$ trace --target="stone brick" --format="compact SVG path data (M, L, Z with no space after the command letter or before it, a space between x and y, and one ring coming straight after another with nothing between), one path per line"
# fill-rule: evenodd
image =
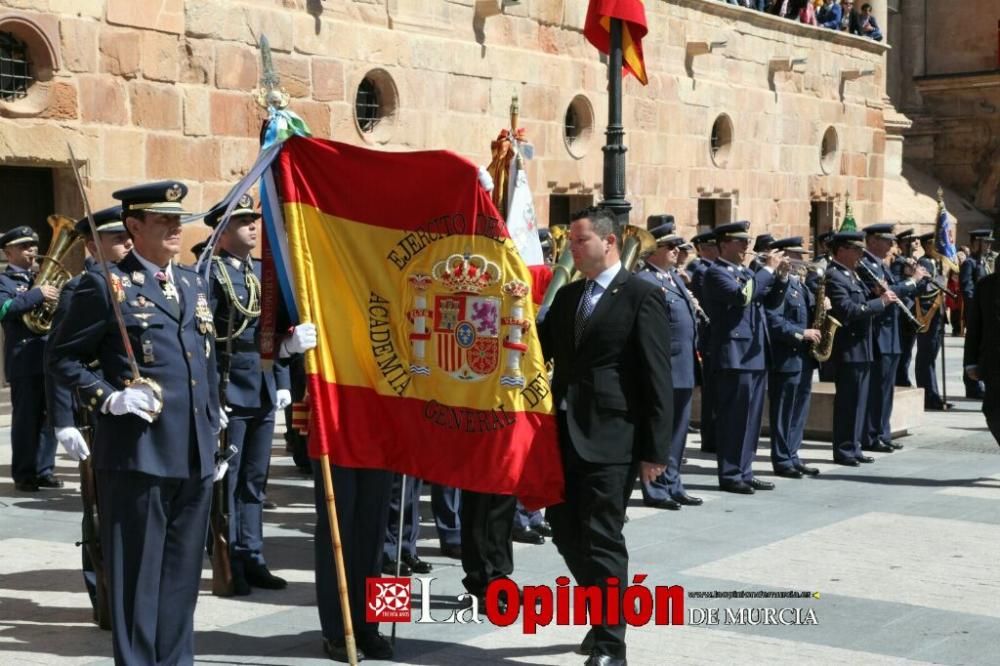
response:
M101 71L126 78L135 78L138 74L140 69L141 41L141 34L137 32L111 29L103 29L100 36Z
M129 86L129 95L130 99L133 125L144 129L163 130L169 130L180 129L182 121L181 104L181 96L175 87L138 82L132 82Z
M310 62L308 58L276 55L273 59L274 64L279 73L280 85L293 97L309 97L311 88Z
M257 86L259 78L258 74L256 53L246 47L229 44L218 44L215 53L215 83L217 88L241 90L248 92Z
M326 104L298 99L296 99L290 104L290 108L301 116L305 121L317 138L325 138L330 136L331 128L331 106Z
M253 164L259 151L259 142L255 139L221 139L221 174L223 179L235 181L244 176Z
M149 29L168 33L183 34L185 23L185 0L107 0L107 19L108 23L136 28Z
M175 82L179 79L180 67L180 53L178 37L174 35L151 32L143 33L142 46L141 67L143 75L146 79L167 82Z
M186 179L199 181L220 180L219 159L219 145L217 140L208 138L199 139L158 134L148 134L146 145L146 177L150 179L176 178L181 174Z
M74 72L95 72L97 65L97 47L98 23L88 20L64 19L60 23L61 53L63 66Z
M342 62L332 59L317 57L311 58L312 70L313 99L317 101L341 101L345 99L344 67Z
M145 175L146 167L145 157L146 139L147 133L141 130L124 129L124 130L115 129L102 132L102 159L100 165L94 165L94 169L99 173L94 174L97 178L130 179L134 182L141 180Z
M187 87L184 91L183 113L184 119L184 134L192 136L201 136L208 135L211 130L211 115L210 92L207 88L199 87Z
M248 93L233 93L217 91L211 91L210 96L211 131L212 135L253 137L258 136L263 116L262 111L256 104Z
M42 118L60 120L76 119L79 115L77 88L71 83L59 81L51 84L49 91L49 99L46 108L38 117Z
M185 39L180 48L181 55L180 72L180 83L209 84L214 76L215 70L215 59L214 46L211 41L203 40Z
M91 122L107 124L126 124L129 120L126 88L124 84L118 80L97 75L87 75L79 77L79 88L81 119L84 122Z
M450 75L446 82L446 86L449 110L454 111L474 113L485 113L489 110L491 81L485 78L473 77L458 75Z

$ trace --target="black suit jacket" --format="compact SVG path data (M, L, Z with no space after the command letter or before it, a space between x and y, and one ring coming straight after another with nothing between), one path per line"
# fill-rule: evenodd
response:
M586 281L580 280L560 289L539 329L544 355L555 363L552 386L555 409L559 411L564 400L570 441L560 444L573 446L580 457L590 463L613 464L648 462L663 464L667 462L673 418L673 395L670 360L670 326L661 290L622 268L601 296L582 334L579 346L574 345L574 323Z
M1000 381L1000 274L994 273L984 278L977 284L974 299L967 307L967 327L964 346L964 366L977 366L981 378L991 383Z

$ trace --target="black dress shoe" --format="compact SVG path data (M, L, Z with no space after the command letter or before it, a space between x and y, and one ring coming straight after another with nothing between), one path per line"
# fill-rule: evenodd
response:
M767 481L761 480L756 478L752 478L750 483L751 487L755 490L761 491L768 490L773 490L775 487L774 483Z
M789 469L780 469L774 470L774 475L786 478L798 479L802 478L803 474L801 471L793 467Z
M689 424L688 429L688 433L693 434L698 434L701 430L697 427Z
M393 648L389 640L376 631L375 633L369 633L358 635L356 640L357 648L363 652L368 659L386 660L392 659L394 652Z
M890 446L895 450L899 450L904 448L904 445L893 441L894 442L890 442Z
M583 666L627 666L627 660L602 654L592 653Z
M397 576L397 570L396 561L385 555L383 559L382 573L388 575L393 576ZM405 561L400 561L398 576L410 576L412 571Z
M859 460L854 458L835 458L833 462L840 465L856 467L860 465Z
M644 501L644 505L651 508L655 508L667 510L681 510L681 505L676 501L666 497L665 499Z
M551 525L547 521L543 521L543 522L537 525L532 526L531 529L545 537L551 537L553 533Z
M734 482L726 482L720 483L720 489L723 491L733 493L750 495L755 493L754 487L742 481L736 481Z
M800 463L795 465L795 469L805 475L816 476L820 474L820 471L816 468L807 466Z
M350 663L346 647L344 640L334 641L324 639L323 643L324 651L331 660L343 663ZM357 652L358 662L363 661L365 656L362 650L358 647Z
M895 451L893 447L880 441L874 443L867 446L863 447L862 446L863 450L875 452L886 453L891 453Z
M40 488L44 488L55 489L64 487L64 482L52 473L44 476L36 478L35 484Z
M875 461L874 457L862 455L857 458L858 463L874 463Z
M703 504L703 499L701 498L692 496L686 493L685 493L671 497L675 502L681 505L692 506L699 506Z
M402 561L413 573L422 574L430 573L433 569L432 564L422 560L416 555L404 553L402 557Z
M265 499L262 503L262 508L265 510L275 510L278 506L272 501Z
M441 554L448 558L461 560L462 556L462 548L460 544L442 544L440 547Z
M286 580L271 573L265 565L252 565L246 567L245 576L247 581L251 586L266 589L278 590L286 588L288 584Z
M251 586L243 574L234 571L232 580L233 584L232 591L232 596L247 596L251 594L252 590Z
M22 492L38 492L39 488L38 484L33 480L26 480L24 481L19 481L15 482L15 490Z
M519 543L525 543L535 545L541 545L545 543L545 538L539 533L530 528L514 528L511 534L512 540Z

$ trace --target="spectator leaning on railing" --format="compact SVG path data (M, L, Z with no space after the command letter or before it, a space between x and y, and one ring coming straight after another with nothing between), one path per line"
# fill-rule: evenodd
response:
M857 15L857 30L852 26L851 32L871 39L875 41L882 41L883 36L874 16L872 13L872 4L866 3L862 5L860 15Z
M819 25L825 28L835 30L840 30L843 14L840 0L824 0L824 4L819 10L817 14L817 20Z

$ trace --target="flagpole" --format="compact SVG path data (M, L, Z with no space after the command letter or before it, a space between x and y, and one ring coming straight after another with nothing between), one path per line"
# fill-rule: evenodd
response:
M624 128L622 122L623 46L622 47L623 25L622 19L610 18L610 41L608 71L608 123L606 133L606 144L602 149L604 154L603 189L604 199L600 205L611 210L622 224L627 224L631 205L625 198L625 155L628 149L624 144Z
M402 473L401 477L399 501L399 510L397 538L395 575L397 578L401 576L401 562L403 538L404 520L405 502L407 479L407 475ZM396 637L396 628L398 623L392 622L390 643L395 647Z

